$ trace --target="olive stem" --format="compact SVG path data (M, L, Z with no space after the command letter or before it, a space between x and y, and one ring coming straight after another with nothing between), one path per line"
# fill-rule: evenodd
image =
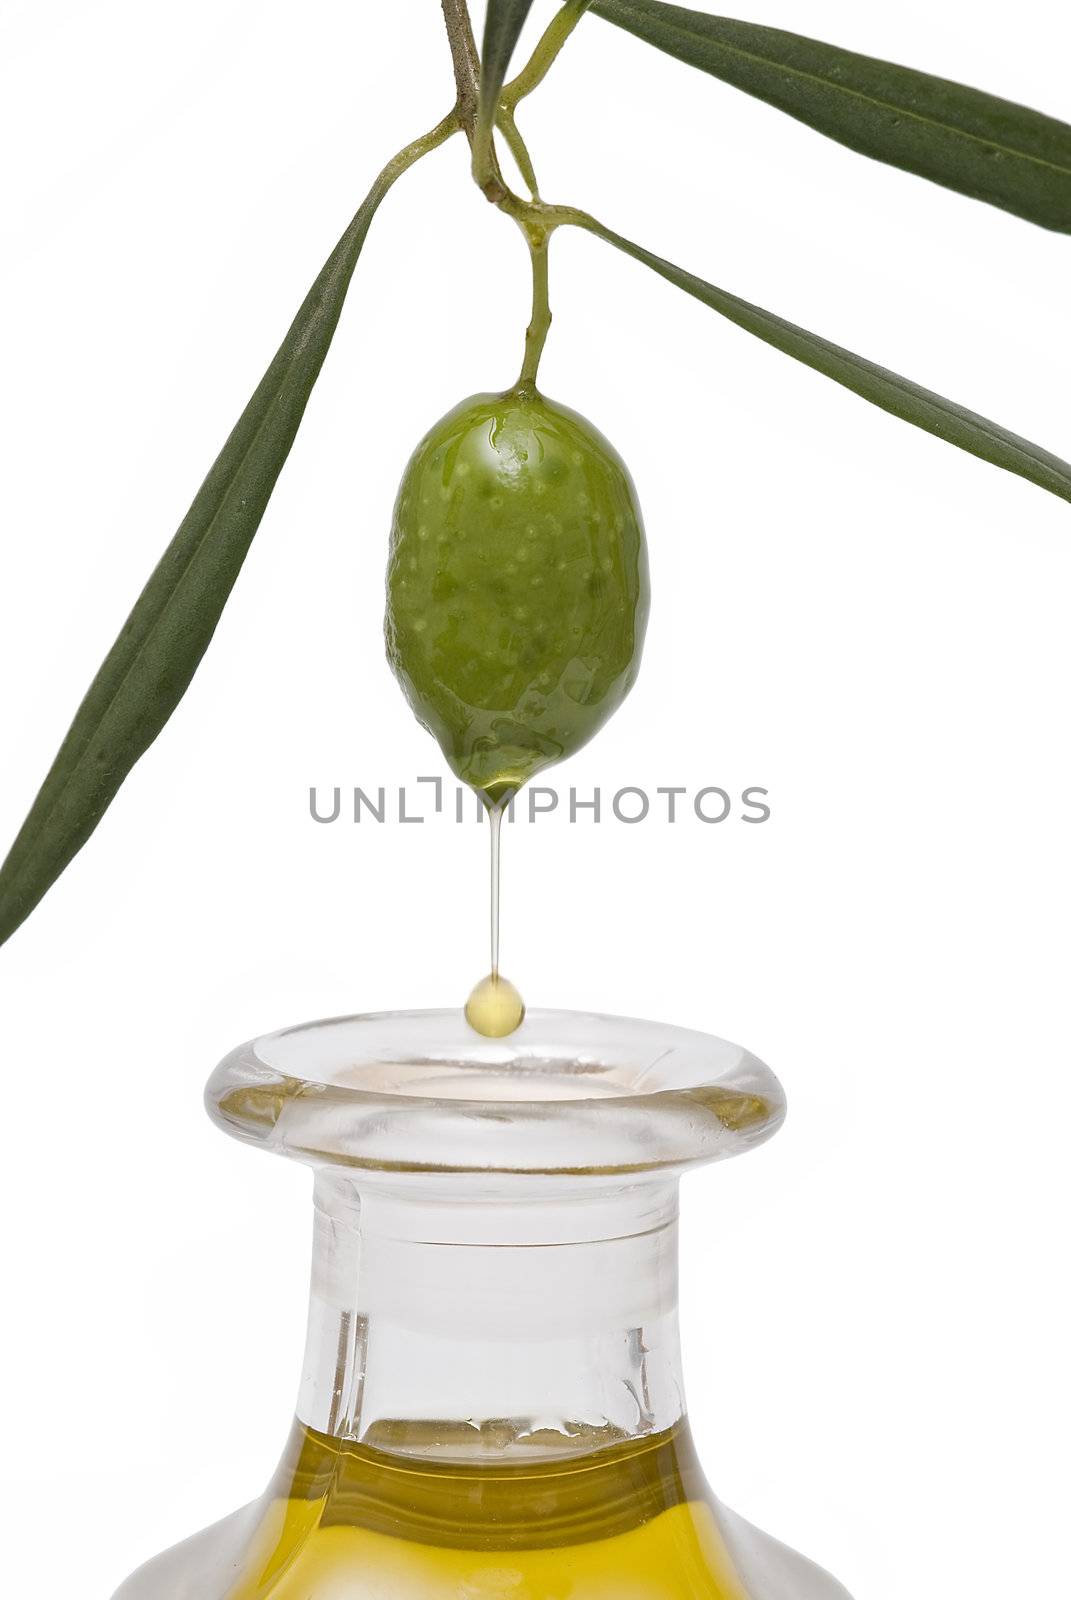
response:
M545 30L524 69L501 91L496 121L516 162L533 201L539 201L538 184L530 155L516 125L515 112L517 104L541 84L561 50L592 0L568 0Z
M523 70L501 91L494 118L483 128L479 119L480 63L466 0L441 0L457 89L456 122L465 132L472 150L474 177L487 198L518 223L528 243L533 275L533 310L526 332L524 357L517 387L534 389L552 318L549 300L548 244L554 228L562 224L589 225L585 214L572 208L546 205L540 198L534 165L514 118L515 106L541 84L592 0L567 0L548 26ZM514 193L503 180L493 139L496 128L501 130L532 197L527 202Z
M441 0L457 91L457 116L472 148L474 178L488 200L497 205L516 199L502 177L494 144L494 127L500 128L534 201L538 201L538 187L532 161L513 119L516 105L542 83L552 64L593 0L567 0L548 26L521 72L501 92L492 125L481 127L479 116L480 82L480 61L466 0Z
M543 81L564 45L593 0L567 0L547 27L537 44L528 62L519 74L502 89L498 104L508 112L512 112L520 100L534 91Z
M497 159L494 140L494 128L492 119L482 120L478 119L470 142L472 154L472 173L477 186L486 194Z
M532 315L526 331L524 358L517 387L521 389L535 389L539 366L552 320L549 298L549 268L548 255L551 230L535 230L525 226L533 273L533 294Z
M442 0L442 7L455 78L458 117L466 132L470 134L475 125L478 106L480 62L470 17L465 0Z
M480 85L480 62L466 0L441 0L447 36L452 58L457 95L456 114L474 152L478 117ZM509 193L498 167L497 157L491 140L485 158L481 162L481 174L476 180L490 203L499 204Z
M497 118L497 124L516 163L533 201L539 201L538 184L532 160L526 144L517 127L512 111L505 107L500 107Z

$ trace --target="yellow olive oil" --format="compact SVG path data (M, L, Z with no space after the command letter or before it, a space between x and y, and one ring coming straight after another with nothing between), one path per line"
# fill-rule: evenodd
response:
M515 1460L453 1460L448 1449L457 1424L422 1427L427 1439L443 1438L448 1452L441 1460L425 1449L417 1457L330 1438L298 1424L265 1504L264 1514L226 1600L615 1600L747 1600L683 1424L653 1437L561 1457L562 1435L554 1434Z
M475 1031L488 1038L501 1038L513 1033L523 1020L525 1013L525 1005L519 992L510 981L493 972L482 979L473 989L465 1005L465 1017Z

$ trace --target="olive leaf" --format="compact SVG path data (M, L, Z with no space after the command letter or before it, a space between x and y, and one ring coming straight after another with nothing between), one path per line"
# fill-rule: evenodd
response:
M320 272L262 380L239 419L93 681L0 871L0 944L14 932L91 835L131 768L160 732L183 695L211 639L292 444L339 319L346 293L374 213L397 172L388 166L380 176Z
M778 108L850 148L1051 229L1071 233L1071 125L981 91L951 81L774 28L714 16L654 0L594 0L592 12L666 52Z
M488 0L481 59L480 94L477 141L489 140L493 129L498 100L515 46L531 7L532 0Z
M984 460L1024 478L1055 495L1071 502L1071 464L994 422L856 354L709 283L642 248L589 217L578 214L572 220L632 257L746 331L849 389L880 408Z

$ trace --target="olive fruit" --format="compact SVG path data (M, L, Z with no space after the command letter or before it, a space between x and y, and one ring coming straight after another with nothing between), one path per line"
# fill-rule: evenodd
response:
M497 805L537 772L581 747L623 701L638 669L648 610L649 584L643 527L630 474L612 446L585 418L528 388L469 397L444 416L420 442L405 469L394 510L387 583L386 637L389 660L418 719L435 736L456 775Z

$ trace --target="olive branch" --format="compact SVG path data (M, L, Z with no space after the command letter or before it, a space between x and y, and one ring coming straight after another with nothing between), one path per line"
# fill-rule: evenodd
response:
M522 100L540 86L570 35L588 12L685 63L767 103L849 148L1045 228L1071 234L1071 125L982 91L785 31L711 15L654 0L567 0L549 24L518 76L506 78L532 0L488 0L482 51L478 51L466 0L441 0L455 80L455 103L447 115L384 166L317 277L276 353L93 680L0 871L0 943L19 927L92 833L128 774L174 712L207 649L289 452L328 349L374 215L389 189L413 164L460 131L470 142L474 178L481 192L521 227L532 261L533 305L519 383L534 385L550 322L547 251L558 227L579 227L612 245L749 333L904 421L1071 501L1071 464L989 419L707 281L615 232L580 208L546 203L515 115ZM495 143L500 135L530 194L516 195L504 180Z

